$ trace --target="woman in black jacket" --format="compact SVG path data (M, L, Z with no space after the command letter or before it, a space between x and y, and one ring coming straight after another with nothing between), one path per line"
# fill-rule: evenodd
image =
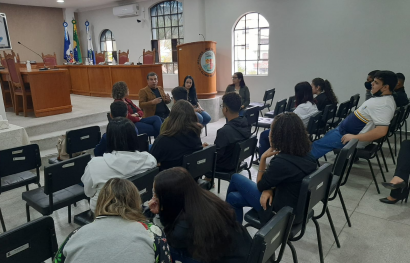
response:
M196 262L209 263L242 263L246 262L248 256L252 241L246 229L235 220L235 213L229 205L214 194L199 187L187 170L181 167L175 167L159 173L155 178L153 191L154 195L149 204L152 213L159 214L162 225L163 224L168 243L171 249L171 254L173 261L177 262L192 263Z
M228 187L226 200L235 209L237 221L242 223L243 219L243 207L253 207L256 211L261 212L266 209L268 200L271 206L273 202L273 211L277 212L283 207L288 206L295 209L298 201L300 188L303 178L316 170L317 165L314 159L310 155L310 142L302 121L295 113L285 112L275 117L271 127L270 138L270 147L261 157L256 184L241 174L234 174ZM266 159L275 156L271 159L268 170L266 168Z
M312 80L312 93L318 95L315 97L316 101L316 105L319 111L323 111L326 105L333 104L337 105L338 104L338 100L334 93L331 85L329 81L321 78L316 78Z
M190 154L203 148L200 136L202 125L198 124L198 119L191 104L187 101L183 100L179 100L173 105L172 110L168 118L167 124L164 129L156 139L153 144L150 152L156 159L161 171L170 168L182 165L183 156Z

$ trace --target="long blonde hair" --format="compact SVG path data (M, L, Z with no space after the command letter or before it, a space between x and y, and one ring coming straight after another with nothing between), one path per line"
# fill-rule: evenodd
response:
M95 216L120 216L124 219L132 221L146 221L146 219L142 212L141 200L139 192L135 185L130 181L126 179L117 178L113 178L106 182L106 183L101 190L98 198L95 212Z

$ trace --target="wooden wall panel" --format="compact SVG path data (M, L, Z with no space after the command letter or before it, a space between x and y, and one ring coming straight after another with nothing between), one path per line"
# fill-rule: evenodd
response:
M91 96L106 97L111 97L112 84L111 73L111 67L105 66L97 66L93 67L87 67L89 80L90 94Z

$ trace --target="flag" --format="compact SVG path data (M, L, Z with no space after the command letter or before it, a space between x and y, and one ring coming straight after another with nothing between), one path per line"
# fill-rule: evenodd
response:
M95 64L95 57L94 53L92 40L91 35L89 28L89 22L87 21L85 22L87 35L88 48L87 46L88 51L87 53L87 57L90 61L90 63Z
M73 57L70 40L68 31L67 26L68 28L68 24L69 23L65 22L63 24L65 32L64 49L64 60L65 60L70 63L72 63L74 62Z
M73 47L74 59L77 63L78 62L82 63L82 57L81 52L80 45L78 37L76 24L76 20L73 19L72 21L73 27Z

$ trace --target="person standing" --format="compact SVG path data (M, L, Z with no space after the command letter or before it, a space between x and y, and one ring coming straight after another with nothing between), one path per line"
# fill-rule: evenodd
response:
M158 82L158 75L154 72L150 72L147 76L147 81L148 85L144 88L139 91L139 104L143 111L146 117L154 116L155 115L160 117L162 121L169 116L170 111L166 104L169 104L171 101L169 94L165 94L163 87L157 86Z
M211 116L203 109L199 103L197 96L196 90L195 83L192 77L193 76L187 76L185 77L184 82L184 86L188 91L188 100L192 105L198 118L199 123L200 123L205 126L207 124L211 121Z
M235 92L241 96L241 109L239 113L240 116L243 116L244 112L244 108L245 109L249 106L250 102L250 94L249 89L245 84L244 80L243 75L241 72L237 72L233 74L232 79L232 84L229 85L226 89L225 93L231 92Z

